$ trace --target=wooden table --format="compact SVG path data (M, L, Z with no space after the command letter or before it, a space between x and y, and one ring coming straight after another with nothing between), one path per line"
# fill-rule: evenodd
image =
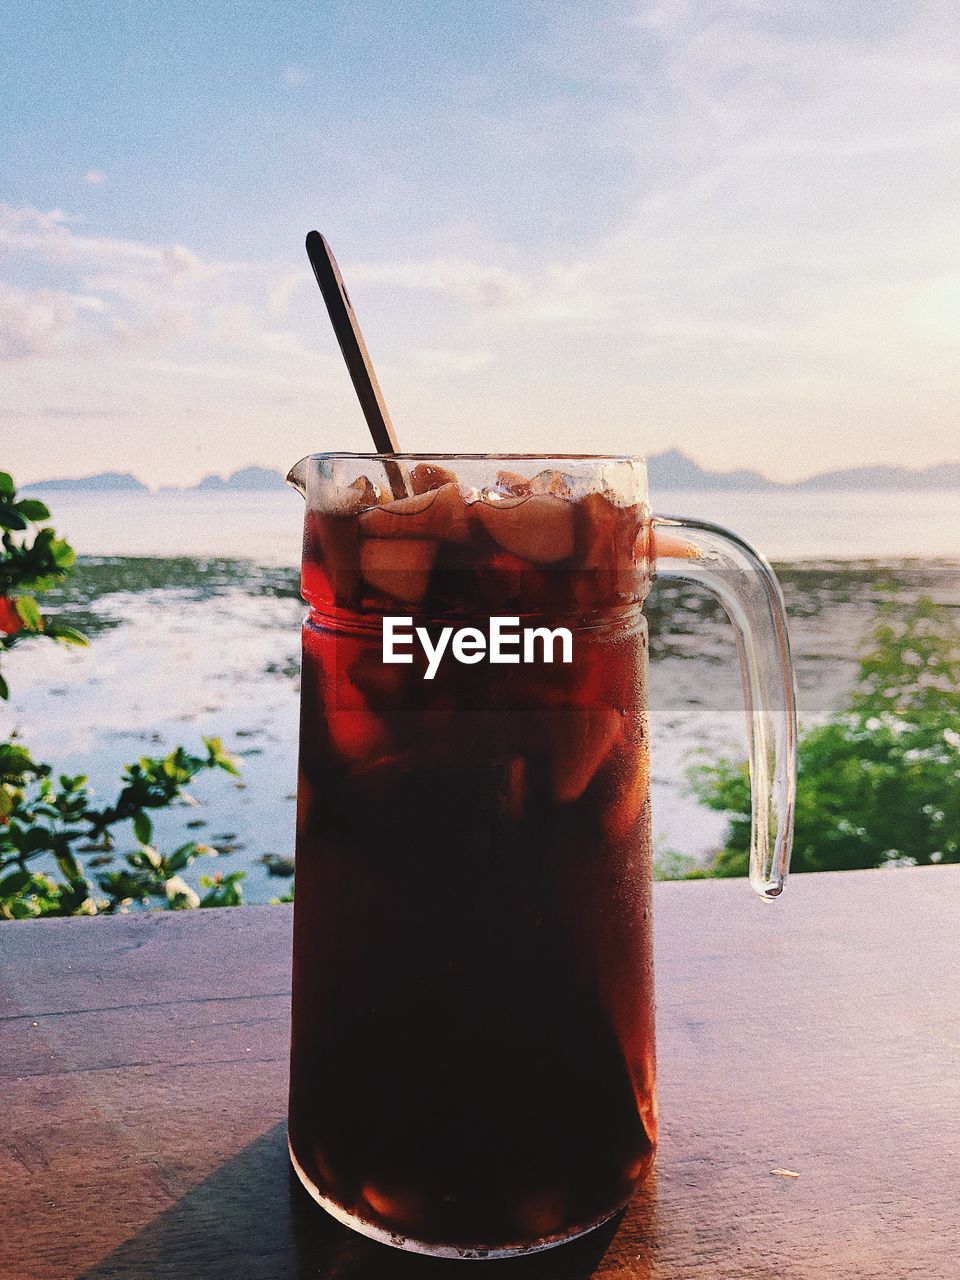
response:
M659 1035L663 1132L656 1178L618 1223L574 1244L528 1259L470 1264L418 1258L367 1241L333 1224L289 1179L284 1142L290 911L273 907L0 925L0 1275L11 1280L163 1280L275 1280L306 1275L354 1280L412 1280L473 1274L577 1280L590 1276L722 1279L745 1277L957 1280L960 1270L960 867L796 877L782 902L762 905L741 882L664 883L656 890Z

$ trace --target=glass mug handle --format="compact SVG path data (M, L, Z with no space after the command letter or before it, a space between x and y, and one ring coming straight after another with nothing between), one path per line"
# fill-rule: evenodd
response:
M795 682L784 603L779 583L767 561L736 535L720 527L691 519L654 516L651 521L650 562L653 578L681 579L702 585L718 599L734 626L743 679L748 730L751 801L750 882L757 893L767 900L779 896L787 878L792 841L796 777L797 724Z

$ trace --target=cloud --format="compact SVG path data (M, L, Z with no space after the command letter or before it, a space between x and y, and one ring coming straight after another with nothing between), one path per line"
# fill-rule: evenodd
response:
M31 275L49 273L51 284L28 290L0 281L0 361L47 358L55 354L168 347L186 338L228 344L233 339L219 318L226 307L249 307L242 339L243 349L275 352L284 343L283 335L269 329L265 312L246 303L248 295L263 296L265 267L207 259L182 244L156 245L77 232L71 218L60 209L44 210L0 204L0 267L27 268ZM285 280L276 289L288 296L294 284Z
M373 211L367 170L356 180L353 153L336 170L340 208L365 208L363 255L344 266L396 419L414 423L416 443L443 442L453 420L461 432L501 429L500 444L590 446L574 429L629 446L641 429L651 448L679 441L714 464L805 470L811 448L839 466L868 450L935 460L938 439L955 430L956 353L960 340L960 246L955 175L960 165L960 10L943 0L912 0L908 6L836 4L834 0L606 0L544 21L528 44L485 73L477 95L409 140L388 133L391 162L409 172L413 206L397 202L388 172ZM345 423L351 393L307 269L209 258L196 243L162 245L98 235L64 211L0 206L0 278L27 267L0 295L0 360L38 361L32 376L43 383L69 351L106 353L87 363L93 409L101 367L134 372L122 395L145 397L148 417L177 394L186 421L199 401L228 436L239 414L272 437L269 396L294 396L311 424L331 402ZM272 74L293 90L310 75L293 64Z
M106 180L106 176L104 172L94 169L89 169L84 176L84 181L89 185L98 186L104 184Z
M283 318L287 313L292 295L306 282L305 272L301 271L297 273L290 273L270 281L267 288L267 313L274 318Z
M647 422L657 445L682 441L718 465L758 463L780 473L813 447L841 463L871 451L901 457L909 439L933 462L955 423L956 354L960 343L958 204L954 176L960 166L960 9L932 0L898 8L764 0L661 0L607 8L603 19L559 33L557 47L530 53L557 76L576 66L579 91L576 141L582 155L616 157L622 181L610 189L617 216L593 218L588 190L580 219L552 220L531 197L545 231L539 250L515 236L498 245L488 224L483 258L425 250L419 260L348 263L350 286L403 291L402 305L421 318L442 296L444 324L463 328L497 359L497 394L528 422L538 416L520 367L549 370L557 400L544 399L541 414L568 415L603 403L605 422ZM530 207L500 225L530 225ZM451 241L439 227L433 243L447 252ZM447 349L436 329L421 342Z
M10 361L48 355L77 345L78 304L76 299L62 291L43 289L29 293L0 282L0 361Z
M139 242L106 237L81 235L72 228L69 216L59 209L44 211L28 206L16 206L0 203L0 254L24 254L37 261L56 267L113 267L145 277L164 278L180 282L205 278L218 273L237 269L238 264L204 261L182 245L154 246Z
M960 266L955 185L944 178L960 167L960 11L935 1L914 3L896 15L886 6L841 6L822 0L801 6L775 0L659 0L623 8L609 40L565 48L566 60L600 100L588 145L621 155L625 186L633 192L616 224L577 240L574 257L558 253L552 267L522 270L526 294L514 289L507 314L556 328L620 336L623 342L669 346L687 363L691 385L706 359L726 366L731 388L750 368L746 348L780 349L783 367L820 359L825 351L863 378L871 366L883 380L910 363L902 343L904 314L919 291L936 305L936 281L953 279ZM939 309L938 332L953 323L950 305Z
M185 307L168 301L152 309L149 313L131 320L121 317L114 317L111 322L110 333L115 344L126 349L131 349L169 344L189 333L193 326L193 319L189 310Z
M193 322L187 309L172 302L162 302L132 314L120 314L102 297L43 288L25 292L0 281L0 363L61 355L90 354L114 347L129 350L146 346L166 345L190 331Z
M350 271L351 284L368 284L447 294L468 304L485 308L496 308L530 298L533 287L525 275L496 266L483 266L466 260L448 259L435 259L420 262L355 264Z

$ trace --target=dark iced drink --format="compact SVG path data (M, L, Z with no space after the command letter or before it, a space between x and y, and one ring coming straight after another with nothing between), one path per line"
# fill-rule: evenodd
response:
M636 496L552 470L533 476L495 472L476 485L433 462L403 467L407 497L359 469L352 481L319 478L309 497L302 585L311 610L304 627L289 1133L294 1163L312 1194L331 1212L368 1234L426 1251L472 1256L530 1250L587 1230L623 1205L651 1166L656 1138L645 630L639 607L645 588L645 509ZM517 660L491 661L490 622L497 617L535 635L529 651L517 640ZM408 661L384 662L383 618L405 619ZM458 660L451 641L429 671L444 628L473 631ZM562 626L572 635L568 654L542 633Z

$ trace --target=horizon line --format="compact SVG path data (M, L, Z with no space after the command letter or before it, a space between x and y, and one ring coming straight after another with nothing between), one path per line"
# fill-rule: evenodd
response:
M738 467L727 470L715 470L700 463L690 454L674 445L652 454L636 456L648 464L671 455L693 464L703 476L726 480L736 477L755 477L766 485L786 489L795 488L826 477L861 474L865 472L886 471L920 477L944 468L960 467L960 459L948 459L918 467L899 463L879 461L845 467L834 467L812 472L793 480L777 480L754 468ZM18 482L19 489L52 484L61 485L78 484L103 477L114 477L133 480L153 495L168 490L185 492L197 489L207 480L221 481L225 484L243 471L258 471L276 476L285 483L286 473L279 468L260 463L248 463L234 468L226 473L206 472L194 483L152 485L133 471L104 469L81 475L49 476ZM544 453L543 458L556 456ZM677 488L689 487L681 484Z

